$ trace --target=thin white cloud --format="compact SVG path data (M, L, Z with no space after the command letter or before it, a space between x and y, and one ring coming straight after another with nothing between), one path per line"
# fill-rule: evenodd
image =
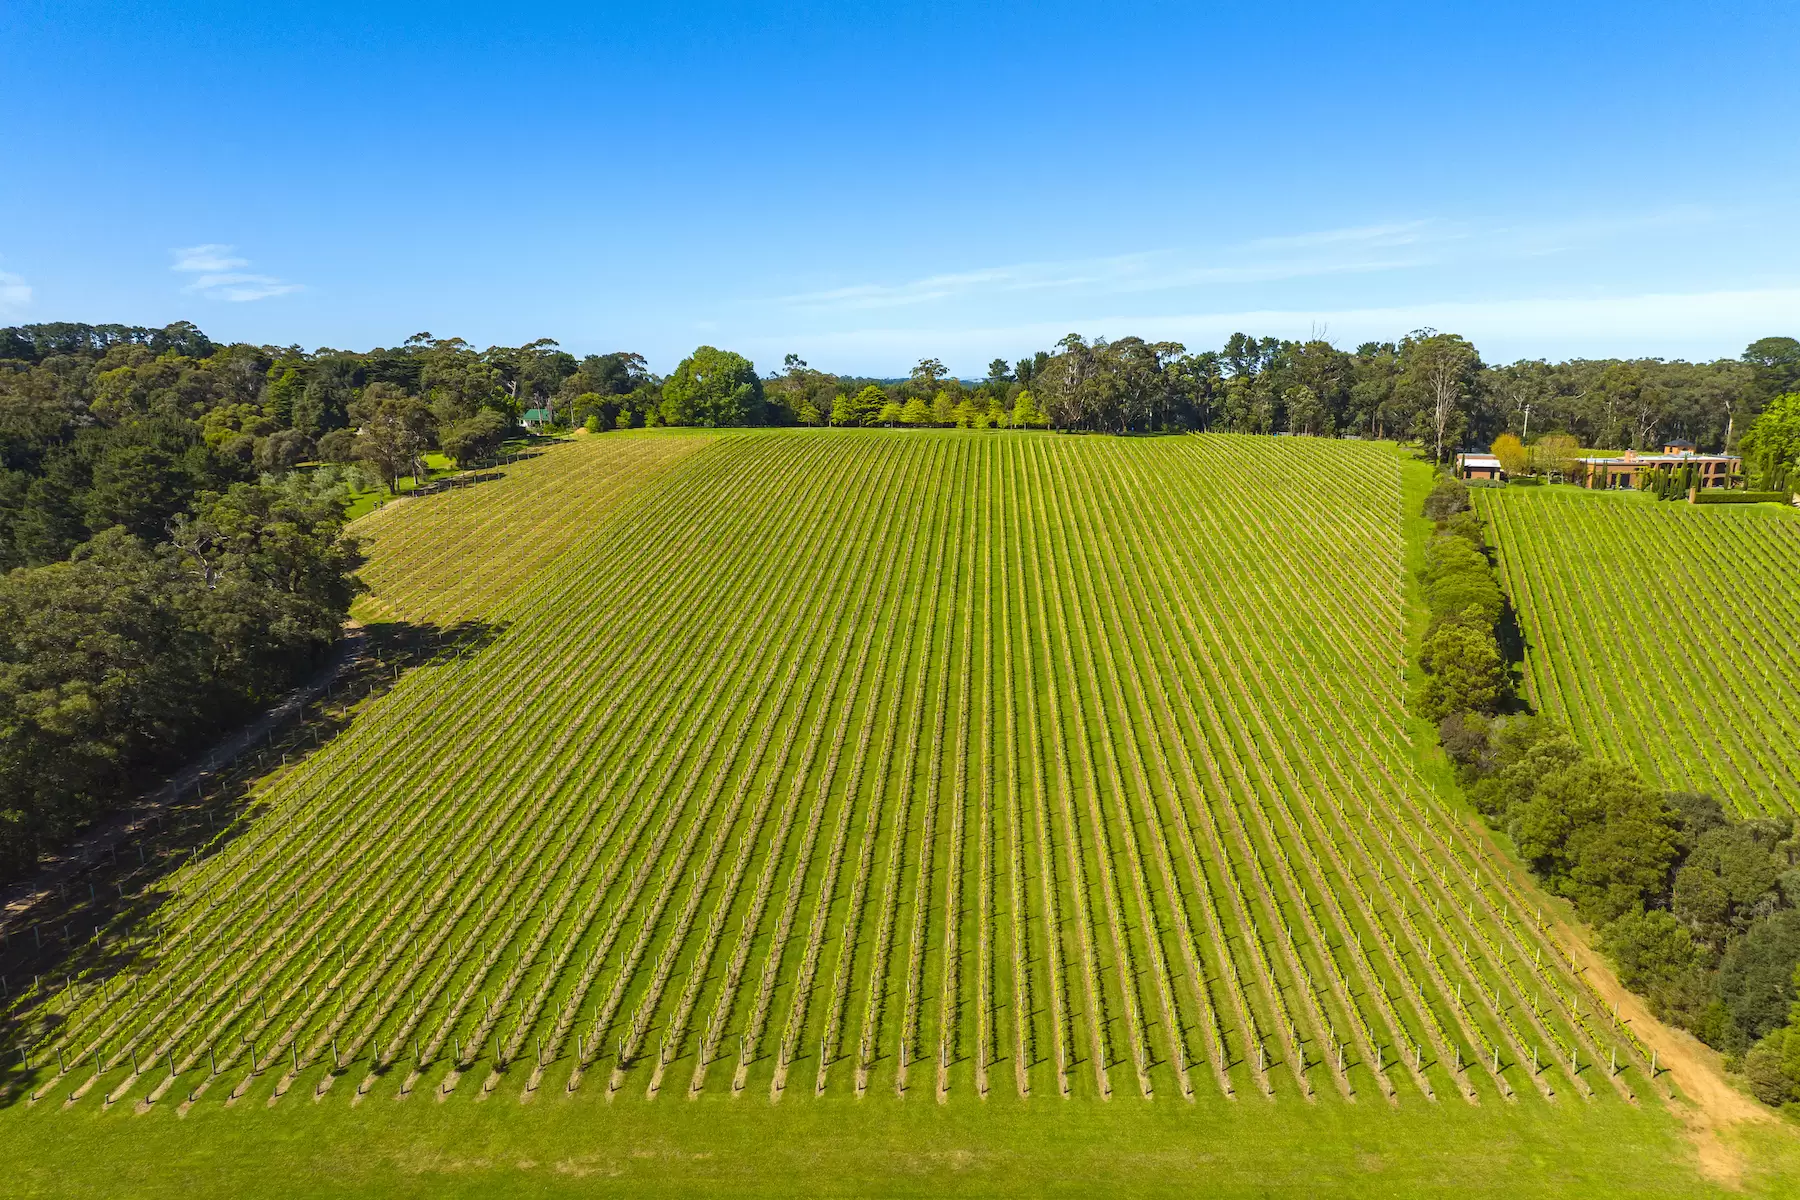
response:
M1348 347L1369 340L1395 340L1416 329L1428 327L1465 334L1492 362L1524 357L1676 355L1695 360L1734 356L1755 338L1800 327L1800 287L1680 293L1533 297L1488 301L1458 301L1333 310L1274 309L1080 318L997 327L877 328L737 339L752 354L800 353L816 363L842 362L845 369L902 371L921 355L938 356L960 373L977 372L995 354L1014 356L1049 347L1066 333L1179 341L1194 350L1214 348L1234 331L1303 340L1326 328L1335 344Z
M231 255L232 246L223 244L204 244L172 251L176 259L172 269L179 272L225 272L250 265L248 260Z
M1148 331L1144 336L1226 336L1239 329L1297 338L1318 325L1330 328L1343 345L1373 339L1392 340L1414 329L1428 327L1464 333L1480 346L1484 341L1498 347L1554 346L1557 352L1595 355L1682 352L1691 356L1736 355L1753 338L1800 325L1800 287L1679 293L1533 297L1503 300L1444 302L1317 312L1271 310L1162 317L1144 321L1113 319L1105 323L1122 330L1133 325Z
M212 297L239 302L251 301L300 291L301 285L285 282L274 277L241 273L223 273L201 276L185 287L185 291L195 292Z
M1253 249L1311 248L1352 244L1366 246L1398 246L1462 235L1449 231L1445 222L1426 220L1415 220L1253 239L1247 245Z
M838 308L874 308L904 306L937 300L984 287L1015 289L1030 287L1038 280L1059 269L1066 271L1072 264L1024 264L931 276L895 285L861 284L782 297L782 302L799 307ZM1089 260L1099 264L1117 263L1123 260Z
M976 294L1039 292L1082 289L1095 294L1125 294L1210 284L1254 283L1337 274L1392 270L1431 262L1426 254L1373 254L1368 251L1405 245L1398 240L1383 244L1345 240L1337 245L1358 250L1353 254L1314 254L1288 257L1265 256L1244 261L1197 262L1183 252L1159 251L1098 258L1025 263L936 275L892 285L868 283L785 296L780 302L793 308L812 310L879 309L920 305Z
M249 260L232 254L234 247L226 244L209 243L172 251L175 258L172 270L196 275L181 290L213 299L235 302L249 302L300 291L303 285L288 282L272 276L244 272L239 269L251 265Z
M1440 219L1404 220L1259 238L1213 250L1163 249L1105 257L1020 263L937 274L892 284L871 282L799 293L779 298L778 302L793 309L823 312L923 306L967 297L1064 290L1098 296L1408 270L1449 263L1534 258L1632 233L1702 223L1714 218L1709 211L1689 206L1643 213L1546 223L1483 226Z
M0 271L0 312L13 313L22 311L29 305L33 294L32 289L23 277L13 273Z
M1081 289L1096 294L1123 294L1205 285L1255 283L1347 273L1383 271L1426 265L1437 258L1427 245L1468 236L1442 222L1417 220L1265 238L1201 255L1191 250L1158 250L1103 257L1021 263L932 275L896 284L864 283L785 296L780 302L799 309L872 309L921 305L978 293L1007 293Z

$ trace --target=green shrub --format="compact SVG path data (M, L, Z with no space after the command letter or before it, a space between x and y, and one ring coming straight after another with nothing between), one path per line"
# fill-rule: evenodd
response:
M1441 523L1458 512L1467 510L1470 506L1466 488L1462 482L1449 475L1440 476L1424 503L1423 515L1435 522Z
M1705 489L1694 494L1693 502L1698 504L1771 503L1790 503L1792 494L1773 491L1739 491L1720 489Z
M1795 995L1796 964L1800 964L1800 910L1784 909L1758 919L1744 936L1733 940L1722 958L1717 987L1732 1020L1725 1033L1729 1049L1744 1048L1786 1024Z
M1787 1030L1780 1030L1754 1046L1744 1058L1743 1070L1752 1092L1758 1099L1771 1106L1780 1106L1795 1096L1795 1082L1784 1069L1784 1052L1788 1038Z
M1600 930L1600 946L1617 968L1620 982L1637 993L1655 998L1674 987L1685 973L1702 959L1702 949L1696 946L1688 929L1666 910L1629 910Z
M1416 709L1428 721L1438 723L1457 713L1493 713L1503 695L1507 681L1505 665L1493 636L1491 618L1480 606L1472 603L1464 613L1436 623L1421 648L1420 665L1426 676Z
M1490 624L1499 618L1504 606L1503 595L1491 566L1478 547L1460 536L1437 536L1427 545L1425 570L1422 574L1425 598L1434 618L1463 614L1471 604L1479 606Z
M1542 486L1545 481L1542 476L1527 475L1511 477L1508 482L1510 486L1526 487L1531 486Z

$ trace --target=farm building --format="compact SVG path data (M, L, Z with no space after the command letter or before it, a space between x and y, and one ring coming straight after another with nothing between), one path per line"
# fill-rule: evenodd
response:
M535 431L550 423L551 415L548 410L535 408L525 410L521 419L523 424L529 429Z
M1499 459L1492 454L1478 453L1464 453L1457 456L1456 465L1456 475L1462 479L1479 479L1498 480L1503 478L1504 473Z
M1698 454L1691 443L1673 441L1665 443L1661 454L1641 454L1630 449L1615 457L1585 457L1577 460L1585 470L1585 486L1591 489L1620 489L1637 487L1640 473L1659 468L1675 469L1694 467L1701 488L1725 488L1740 474L1741 460L1738 456Z

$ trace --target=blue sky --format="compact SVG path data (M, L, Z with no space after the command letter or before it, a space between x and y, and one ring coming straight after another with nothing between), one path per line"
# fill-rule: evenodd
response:
M639 349L662 371L702 341L741 350L768 371L789 351L842 373L897 374L926 354L968 376L1067 334L1141 335L1214 348L1233 330L1354 344L1428 326L1469 334L1490 361L1580 355L1726 356L1767 333L1800 334L1799 6L1791 4L901 5L574 6L81 4L9 0L1 8L0 321L196 322L216 338L364 349L426 331L488 345L550 335L575 352Z

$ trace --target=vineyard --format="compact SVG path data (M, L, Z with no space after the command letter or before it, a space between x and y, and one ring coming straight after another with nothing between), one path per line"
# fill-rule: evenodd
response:
M372 620L451 622L479 619L529 577L593 531L595 523L614 503L712 439L697 431L655 436L619 436L580 445L531 450L509 462L506 470L466 474L452 479L447 493L429 497L429 503L391 503L359 520L354 531L370 561L360 574L371 591L358 604L357 615Z
M259 780L242 815L116 885L144 904L73 937L69 970L11 982L4 1087L34 1108L359 1105L374 1097L451 1105L601 1095L668 1105L722 1095L800 1106L822 1097L975 1105L991 1098L1363 1106L1617 1106L1668 1093L1651 1057L1549 935L1517 876L1418 774L1404 709L1408 652L1400 457L1391 446L1218 435L1147 439L822 432L605 437L552 449L490 481L390 506L371 516L366 619L408 622L419 652L358 704L345 727ZM1761 647L1752 682L1662 659L1698 689L1688 715L1758 706L1770 732L1758 745L1680 738L1754 781L1793 780L1794 711L1766 699L1796 677L1776 630L1748 611L1715 614L1736 644ZM1727 571L1730 545L1759 555L1771 614L1793 607L1773 592L1800 552L1795 526L1708 511L1670 520L1731 524L1732 536L1694 550L1705 571L1664 573L1665 586L1582 619L1621 623L1640 606L1657 615L1631 644L1645 662L1711 597L1754 582ZM1599 532L1618 546L1611 570L1548 575L1548 587L1610 585L1626 552L1650 562L1687 525L1635 526L1597 505L1566 522L1508 499L1491 511L1512 547ZM1579 663L1537 684L1590 716L1674 703L1663 688L1610 689ZM23 955L37 927L10 930L9 953Z
M1527 646L1527 695L1534 707L1566 725L1595 751L1636 763L1647 777L1666 789L1709 791L1748 816L1787 816L1800 806L1800 656L1793 633L1800 624L1800 522L1793 513L1767 505L1702 508L1551 488L1478 492L1480 509L1494 531L1503 573Z

